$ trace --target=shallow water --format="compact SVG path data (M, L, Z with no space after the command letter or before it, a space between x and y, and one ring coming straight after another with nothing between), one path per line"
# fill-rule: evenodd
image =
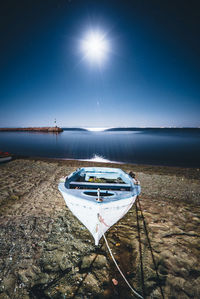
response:
M106 161L124 162L140 164L165 165L175 166L196 167L200 167L200 129L135 129L119 130L95 132L91 131L74 129L68 129L59 134L28 132L0 132L0 150L12 152L12 154L30 156L69 159L76 159L100 161Z

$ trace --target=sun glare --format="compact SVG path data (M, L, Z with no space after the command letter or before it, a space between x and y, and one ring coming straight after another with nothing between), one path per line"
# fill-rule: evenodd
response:
M108 128L104 127L87 127L86 129L89 131L97 132L102 131L104 131Z
M85 37L81 42L81 49L83 53L85 58L92 62L96 62L100 63L105 60L107 54L109 50L109 43L104 34L98 31L91 31L87 33Z

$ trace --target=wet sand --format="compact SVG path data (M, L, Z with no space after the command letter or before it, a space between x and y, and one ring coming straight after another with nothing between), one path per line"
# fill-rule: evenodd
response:
M139 222L141 230L141 235L144 287L142 285L136 211L134 204L129 213L108 231L106 235L111 248L115 257L130 283L140 293L145 292L146 298L162 298L160 284L165 298L200 298L200 213L199 209L200 197L200 170L168 167L103 164L75 161L63 161L24 159L17 159L8 163L0 165L0 299L17 298L23 299L40 298L135 298L116 270L102 238L99 248L95 248L93 238L87 230L72 214L67 207L58 189L59 178L69 174L78 167L95 165L119 167L127 171L134 171L141 183L142 190L141 199L142 210L145 218L158 273L157 277L146 236L142 228L142 218L139 213Z

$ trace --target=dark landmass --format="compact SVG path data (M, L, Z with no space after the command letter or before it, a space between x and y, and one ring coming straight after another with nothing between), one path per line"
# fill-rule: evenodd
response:
M62 196L58 190L58 184L61 177L66 176L79 167L92 166L119 167L118 164L111 164L77 161L66 161L46 159L32 159L16 159L0 166L0 299L18 298L23 299L37 299L86 298L90 299L105 298L114 299L135 298L121 277L110 256L102 237L99 248L94 247L94 240L89 232L70 211L66 205ZM122 164L120 167L127 172L134 171L141 184L141 204L147 227L157 269L157 277L146 236L144 232L142 218L139 213L140 232L145 298L162 298L160 289L161 285L165 298L178 298L182 299L200 298L200 248L199 244L200 232L200 170L196 168L180 168ZM128 213L117 223L110 228L106 234L111 249L119 265L129 282L141 295L143 291L141 275L141 266L136 207L135 203Z
M200 133L200 128L164 128L148 127L143 128L131 127L124 127L120 128L121 127L117 128L111 128L104 130L107 131L154 131L161 132L159 131L166 132L184 132L190 132L190 133L195 131Z
M87 129L81 128L61 128L65 131L89 131Z
M25 128L0 128L0 132L17 131L28 131L32 132L30 131L37 132L62 132L63 130L62 128L58 127L29 127Z

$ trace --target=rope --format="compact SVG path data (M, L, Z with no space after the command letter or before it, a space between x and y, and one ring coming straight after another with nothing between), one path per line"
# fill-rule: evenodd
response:
M159 278L158 270L155 260L152 247L151 244L148 232L146 222L143 214L142 209L139 198L139 196L137 196L136 204L137 206L137 202L138 202L141 214L143 221L144 228L146 235L148 243L152 258L155 270L159 284L160 291L163 299L164 299L164 295L161 285L160 276Z
M136 212L137 226L138 234L139 250L140 256L140 260L141 276L142 284L143 296L145 299L145 293L144 278L143 264L142 253L141 239L140 232L140 227L138 214L138 210L137 203L135 204Z
M119 267L112 253L111 248L110 248L104 233L103 230L101 230L103 235L103 237L104 239L109 252L119 272L128 286L135 295L139 298L144 299L129 283ZM99 220L101 223L100 217L101 217L99 214ZM101 229L101 224L100 227Z

